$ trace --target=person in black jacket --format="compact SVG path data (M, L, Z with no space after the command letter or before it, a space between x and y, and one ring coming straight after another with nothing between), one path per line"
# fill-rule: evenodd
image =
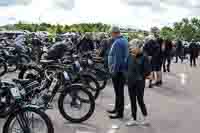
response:
M157 41L156 39L159 48L158 48L157 52L158 52L157 56L156 60L157 58L157 68L155 69L156 73L157 80L155 84L157 86L163 85L162 84L162 70L161 72L162 68L162 65L164 57L164 49L163 44L164 40L161 38L157 38Z
M90 35L86 33L86 34L81 40L78 44L77 46L77 50L82 53L90 51L93 51L95 47L94 48L94 44L91 38L90 39Z
M173 57L171 57L173 45L171 40L167 39L164 41L165 48L164 52L163 65L163 71L166 72L166 71L170 72L171 58ZM167 69L166 66L166 62L167 64Z
M182 63L183 61L183 48L184 50L183 45L182 43L179 39L176 44L176 62L174 63L178 63L178 58L182 59L181 60Z
M35 60L38 64L39 63L42 52L42 49L41 49L43 45L44 44L40 41L42 40L39 40L35 35L34 38L32 40L32 45L33 55L35 56Z
M144 97L145 79L150 75L151 71L151 67L149 62L148 57L144 56L144 55L142 52L142 45L137 45L133 46L133 44L130 48L130 54L128 60L128 87L129 95L131 103L132 117L134 118L129 121L128 121L126 125L129 126L140 124L148 124L149 122L148 115L145 103L144 102ZM137 118L137 102L139 106L144 117L144 120L140 123L138 123Z
M152 79L150 79L149 86L149 88L152 88L153 87L152 80L155 79L156 75L155 77L155 72L158 72L160 68L160 49L159 45L155 39L155 38L150 36L148 41L145 43L144 48L144 52L146 56L148 56L149 59L151 64L152 72Z
M196 58L197 58L199 53L198 52L198 47L194 40L193 39L189 47L190 55L190 64L192 68L192 66L196 67Z

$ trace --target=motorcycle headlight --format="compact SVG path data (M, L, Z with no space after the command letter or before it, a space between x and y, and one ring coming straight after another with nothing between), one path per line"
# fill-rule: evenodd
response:
M88 59L88 64L91 65L93 64L93 61L90 59Z

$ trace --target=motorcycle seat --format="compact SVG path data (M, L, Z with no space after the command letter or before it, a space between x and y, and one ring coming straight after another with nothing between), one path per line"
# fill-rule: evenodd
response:
M23 86L29 84L33 82L33 80L29 79L13 79L12 81L17 84L19 84Z

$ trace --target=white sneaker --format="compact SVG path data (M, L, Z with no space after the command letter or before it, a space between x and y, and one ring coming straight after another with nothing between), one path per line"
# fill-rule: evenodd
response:
M139 123L135 120L132 119L126 123L126 126L137 126Z
M150 121L148 117L144 117L144 120L139 123L142 125L149 125L150 123Z

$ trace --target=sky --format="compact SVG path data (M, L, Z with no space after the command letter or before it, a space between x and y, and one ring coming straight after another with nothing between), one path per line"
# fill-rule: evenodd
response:
M188 18L195 17L200 15L200 0L0 0L0 25L11 24L15 23L19 21L23 21L31 23L36 23L47 22L53 24L68 24L94 22L100 22L108 24L118 25L126 27L141 29L149 29L155 26L159 27L168 26L172 25L174 22L179 21L183 18L188 17Z

